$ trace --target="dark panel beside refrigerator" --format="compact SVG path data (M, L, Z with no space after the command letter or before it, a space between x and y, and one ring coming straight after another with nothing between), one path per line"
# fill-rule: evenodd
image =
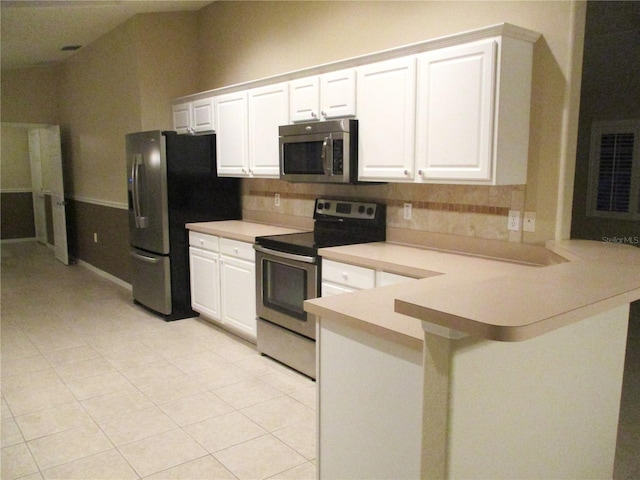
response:
M166 222L169 245L169 253L146 251L151 256L168 256L170 263L170 312L158 312L135 297L137 290L148 296L148 288L133 286L135 301L156 313L166 320L173 320L198 316L191 308L189 280L188 235L185 223L235 219L241 219L240 180L236 178L221 178L217 176L215 154L215 135L194 136L178 135L174 132L153 131L127 135L127 161L129 176L129 202L132 248L145 249L145 230L153 231L153 225L144 225L144 221L136 221L136 215L141 216L139 205L151 202L162 202L166 197ZM138 202L138 213L134 208L138 195L153 191L154 187L145 187L142 178L147 171L143 168L138 169L143 172L136 177L135 158L140 162L144 156L157 156L157 149L146 154L143 146L158 143L162 143L164 170L160 169L165 178L166 190L152 199L146 198ZM134 259L134 282L154 283L153 279L145 280L144 273L135 274L136 263ZM142 149L135 149L134 145L143 145ZM151 164L146 170L152 170ZM138 188L131 188L134 183Z

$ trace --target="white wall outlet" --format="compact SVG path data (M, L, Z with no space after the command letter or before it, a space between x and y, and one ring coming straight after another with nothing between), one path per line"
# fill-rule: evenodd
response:
M403 218L406 220L411 220L412 216L412 204L410 203L404 203L403 212Z
M521 219L520 215L520 211L512 210L509 211L508 224L508 230L513 231L519 231L520 229L520 223Z
M277 208L278 207L280 206L280 195L279 193L275 193L274 200L274 204Z
M93 237L94 243L98 243L98 234L95 232L94 231Z
M535 212L524 212L523 221L523 231L528 232L534 232L535 230Z

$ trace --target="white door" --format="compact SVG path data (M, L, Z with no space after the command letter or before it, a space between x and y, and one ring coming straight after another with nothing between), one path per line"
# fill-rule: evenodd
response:
M417 162L422 178L429 180L456 181L490 181L492 177L493 117L494 108L496 42L492 39L474 44L447 48L425 53L419 59L419 69L417 131Z
M64 186L60 137L60 131L59 126L51 126L46 128L41 129L43 134L41 139L45 140L41 143L41 150L43 158L43 163L46 167L47 171L47 177L52 199L53 222L54 232L54 249L56 258L64 264L68 266L69 262L66 221L66 204L64 194Z
M291 122L300 122L318 120L320 107L320 88L318 75L295 80L290 83L290 118Z
M221 273L221 306L223 323L255 340L257 327L256 316L255 273L255 263L237 258L222 256L220 265Z
M289 86L287 82L249 90L249 143L250 172L252 176L279 178L279 126L289 124Z
M32 189L34 216L34 222L36 238L38 242L46 245L47 241L46 216L45 203L45 194L43 184L42 160L40 142L40 129L29 129L28 133L30 165L31 169Z
M220 311L220 283L219 256L217 253L197 248L191 247L189 249L190 273L191 301L193 309L210 317L217 320L221 320Z
M356 75L354 69L348 69L322 75L320 79L320 93L321 115L325 119L354 116L356 115Z
M234 176L238 177L249 176L248 131L248 120L247 91L241 91L220 96L215 98L215 107L217 135L216 141L217 157L217 168L219 176Z
M359 180L413 181L416 91L416 57L404 57L363 66L357 69L357 105L359 125Z

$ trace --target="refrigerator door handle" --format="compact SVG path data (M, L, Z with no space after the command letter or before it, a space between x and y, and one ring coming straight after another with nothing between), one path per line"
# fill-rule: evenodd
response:
M148 221L147 217L142 216L142 211L140 199L140 167L142 163L142 155L139 154L134 155L132 170L133 190L133 203L135 222L136 228L146 228L148 225Z
M135 258L142 261L153 264L157 264L160 260L160 258L146 256L132 251L131 250L130 255Z

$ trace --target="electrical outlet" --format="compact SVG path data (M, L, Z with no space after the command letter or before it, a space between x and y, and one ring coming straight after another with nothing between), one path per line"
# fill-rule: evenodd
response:
M520 229L520 211L512 210L509 211L508 224L508 230L513 231L519 231Z
M535 230L535 212L524 212L523 221L523 231L528 232L534 232Z
M280 195L279 193L275 193L274 201L274 205L277 207L281 206L280 205Z
M406 220L411 220L412 216L412 204L410 203L404 203L403 212L403 218Z
M94 231L93 237L94 243L98 243L98 234L95 232Z

